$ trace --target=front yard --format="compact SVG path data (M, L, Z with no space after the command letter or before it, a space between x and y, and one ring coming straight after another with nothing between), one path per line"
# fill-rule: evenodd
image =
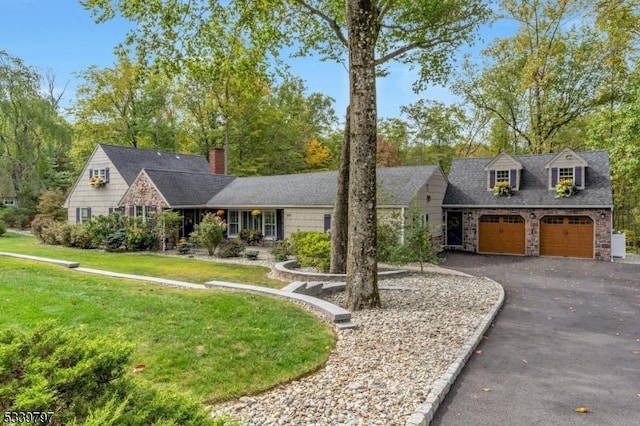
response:
M153 254L127 253L111 253L100 250L87 250L42 244L34 237L8 233L0 238L0 251L31 255L78 262L83 267L107 270L117 272L158 277L195 283L203 283L207 281L214 280L256 285L274 288L284 287L285 283L267 277L269 269L264 267L227 264L184 258L164 256Z
M0 314L0 322L5 327L30 329L43 320L54 319L63 327L86 327L91 335L118 335L137 344L130 368L143 363L147 368L135 378L159 386L173 386L196 397L204 402L222 401L240 395L255 393L308 373L324 363L334 346L334 336L331 328L302 308L284 301L252 294L176 289L140 282L87 275L59 267L22 260L0 258L0 299L4 302ZM129 255L118 255L126 259Z

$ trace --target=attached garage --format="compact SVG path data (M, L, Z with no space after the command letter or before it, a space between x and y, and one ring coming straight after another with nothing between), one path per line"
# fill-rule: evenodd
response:
M586 216L544 216L540 222L540 256L546 256L569 257L582 258L594 258L594 225L592 219Z
M515 215L482 215L479 220L479 243L478 245L480 253L516 254L525 255L525 221L521 216Z

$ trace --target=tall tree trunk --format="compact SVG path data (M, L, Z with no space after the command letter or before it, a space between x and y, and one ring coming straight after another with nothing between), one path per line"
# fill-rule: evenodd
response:
M376 229L376 123L377 119L376 100L375 49L377 26L376 2L372 0L347 0L347 18L349 50L350 102L350 161L347 269L347 308L353 310L381 306L377 282Z
M344 137L341 152L340 166L338 172L336 199L334 207L331 228L331 254L330 273L342 274L346 273L347 244L348 238L348 206L350 147L350 107L347 105Z

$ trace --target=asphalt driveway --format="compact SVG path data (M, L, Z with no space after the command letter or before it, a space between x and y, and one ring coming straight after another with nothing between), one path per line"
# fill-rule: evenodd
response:
M476 426L503 425L640 425L640 265L603 262L587 260L478 255L450 252L442 266L494 279L504 285L506 296L504 306L476 352L471 358L432 420L431 425L471 425ZM590 413L580 414L574 410L582 405L588 407Z

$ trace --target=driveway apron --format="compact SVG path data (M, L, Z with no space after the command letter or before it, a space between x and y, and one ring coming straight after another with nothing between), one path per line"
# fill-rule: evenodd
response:
M499 256L486 256L448 252L443 266L475 275L486 276L503 284L506 294L505 303L494 323L460 375L436 413L431 425L621 425L640 425L640 265L570 259ZM587 407L588 413L575 412L578 407Z

